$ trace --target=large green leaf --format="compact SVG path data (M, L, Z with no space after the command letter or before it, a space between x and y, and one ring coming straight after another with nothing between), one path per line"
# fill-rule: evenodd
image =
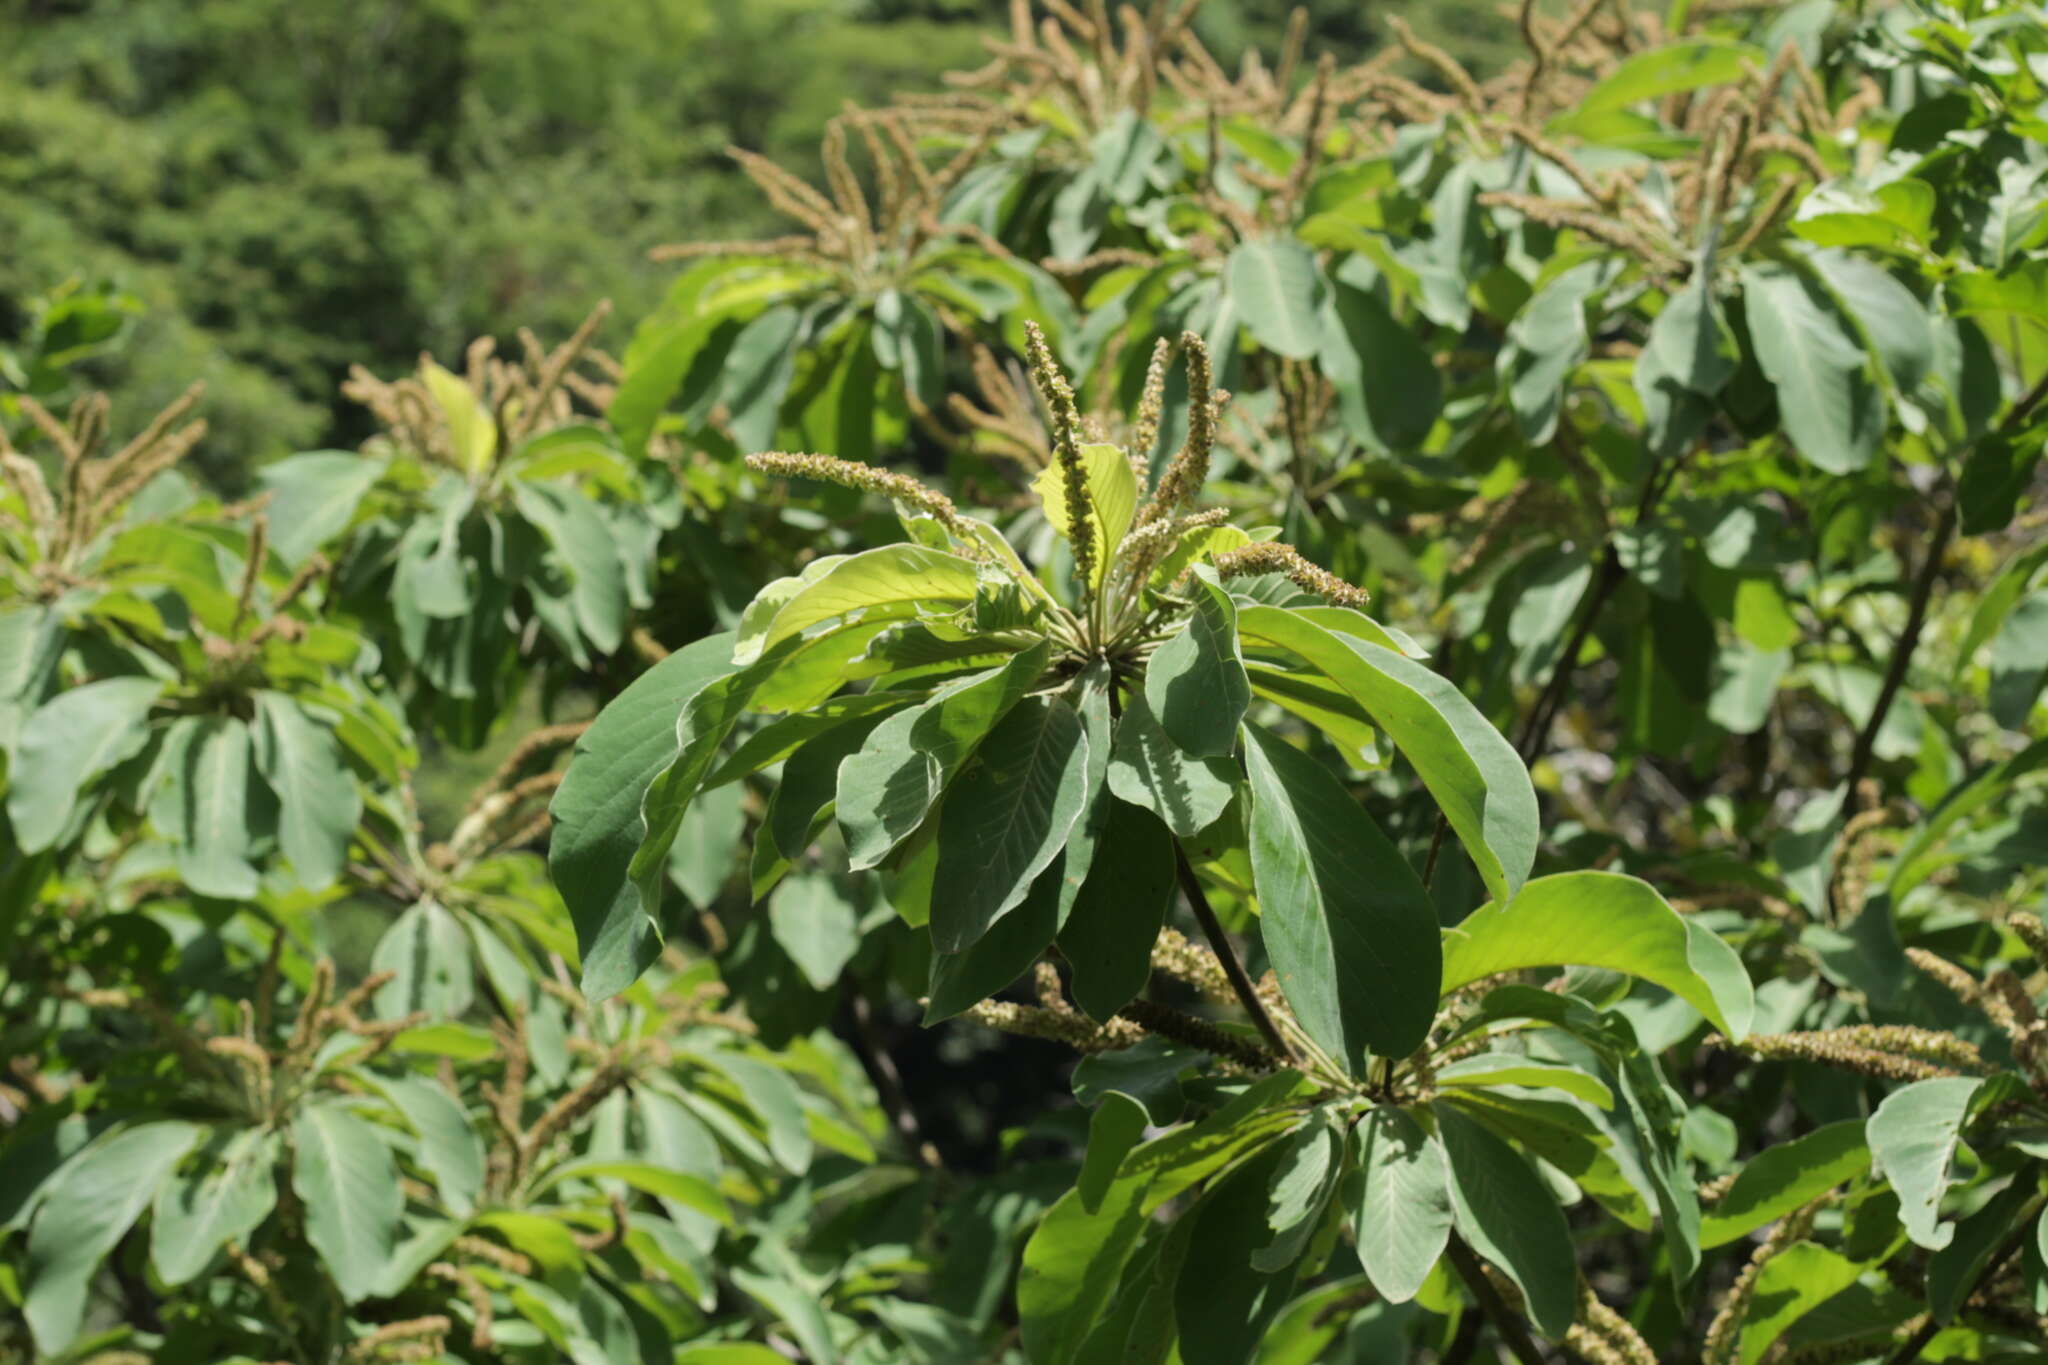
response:
M147 740L146 717L164 687L157 679L123 676L84 684L59 693L25 720L8 772L7 812L18 845L24 852L37 853L57 842L71 822L82 789L87 782L138 751Z
M1391 1106L1372 1109L1358 1129L1361 1198L1354 1224L1356 1247L1361 1265L1376 1290L1391 1303L1406 1303L1418 1293L1447 1245L1453 1222L1447 1159L1440 1141L1404 1110Z
M1788 266L1767 262L1746 266L1742 273L1751 337L1761 369L1776 387L1782 430L1802 457L1826 473L1845 474L1864 468L1875 455L1886 424L1883 396L1870 375L1870 360L1833 304L1806 276Z
M676 756L676 719L684 704L731 670L732 635L711 636L675 652L640 677L605 708L581 738L551 805L550 872L572 916L582 961L582 987L593 999L602 999L628 986L659 952L659 932L644 913L626 870L647 833L641 805L650 783Z
M254 776L250 727L232 716L204 717L185 752L181 786L183 813L176 854L179 875L196 893L226 899L245 899L255 895L259 875L253 861L256 816L251 801Z
M42 1195L21 1268L21 1309L36 1343L45 1354L56 1355L70 1345L82 1326L91 1283L100 1263L152 1200L159 1186L197 1142L205 1130L194 1124L161 1120L107 1133L66 1163L52 1179Z
M576 624L584 638L602 654L615 652L624 637L629 610L624 568L612 530L587 494L569 486L516 479L510 481L519 511L530 523L539 528L572 580L571 602Z
M455 1095L438 1083L419 1076L379 1077L377 1084L420 1138L414 1158L434 1181L443 1201L455 1212L467 1215L482 1191L487 1167L483 1140Z
M1050 646L1043 641L996 668L941 688L929 701L892 715L870 731L859 750L839 763L835 814L845 839L850 867L857 872L876 865L921 825L954 777L991 731L1038 681L1049 659Z
M1118 1178L1089 1208L1078 1189L1070 1190L1046 1213L1025 1248L1016 1291L1024 1351L1034 1365L1064 1365L1073 1360L1094 1322L1108 1304L1148 1222L1143 1204L1147 1180L1140 1178Z
M1183 630L1156 649L1145 671L1144 692L1149 708L1167 734L1182 751L1199 758L1225 758L1235 750L1238 728L1250 701L1250 685L1237 638L1235 605L1207 568L1198 568L1189 590L1194 606Z
M1296 1277L1292 1260L1272 1272L1260 1268L1258 1251L1268 1236L1269 1189L1287 1153L1287 1144L1275 1143L1223 1177L1185 1217L1194 1220L1188 1234L1187 1251L1174 1291L1174 1319L1179 1331L1179 1355L1186 1365L1243 1365L1254 1354L1267 1326L1287 1303Z
M1331 302L1325 314L1319 367L1337 390L1340 417L1351 436L1371 449L1409 450L1419 446L1436 422L1442 407L1441 380L1429 352L1410 329L1401 325L1377 294L1340 281L1334 281Z
M1070 987L1075 1002L1094 1019L1107 1020L1142 991L1150 974L1152 949L1171 905L1176 880L1172 835L1152 812L1122 800L1111 799L1099 843L1107 855L1094 860L1057 940L1072 972Z
M1764 62L1768 54L1750 44L1714 39L1694 39L1653 47L1627 58L1576 103L1571 113L1580 116L1602 113L1675 93L1740 80L1752 64Z
M1726 1244L1805 1205L1829 1190L1868 1171L1872 1160L1861 1121L1851 1119L1829 1124L1799 1138L1767 1148L1745 1163L1732 1186L1702 1219L1700 1241L1704 1249Z
M376 1293L386 1266L397 1250L399 1226L404 1206L396 1159L378 1129L337 1100L320 1100L302 1107L292 1124L293 1162L292 1187L305 1209L305 1237L319 1255L345 1301L352 1303Z
M1466 848L1491 895L1502 900L1521 886L1533 862L1538 838L1538 809L1528 773L1513 749L1453 685L1429 668L1379 645L1324 628L1304 614L1270 606L1244 606L1239 613L1239 633L1246 642L1264 642L1296 655L1339 687L1368 712L1411 763Z
M1250 848L1262 935L1283 992L1308 1034L1355 1074L1362 1075L1369 1054L1404 1058L1424 1042L1438 1007L1434 983L1441 952L1434 906L1414 871L1343 784L1317 761L1259 727L1247 727L1247 766L1251 791Z
M1781 1250L1762 1265L1754 1283L1740 1330L1740 1350L1736 1358L1738 1365L1755 1365L1797 1320L1854 1284L1865 1268L1832 1249L1803 1240Z
M151 1224L151 1262L159 1278L169 1287L183 1284L205 1271L226 1242L242 1242L269 1214L276 1204L276 1172L279 1144L275 1132L259 1127L217 1127L199 1150L190 1169L163 1182L156 1191Z
M1570 1228L1546 1181L1530 1161L1482 1125L1441 1103L1434 1107L1451 1176L1450 1189L1456 1229L1477 1252L1504 1272L1520 1289L1532 1322L1546 1335L1560 1340L1575 1321L1578 1299L1578 1273Z
M1350 1129L1328 1107L1320 1107L1284 1142L1268 1189L1267 1228L1272 1238L1250 1258L1254 1269L1268 1274L1291 1269L1300 1259L1323 1220L1323 1214L1342 1179Z
M393 921L372 952L372 971L391 973L391 979L375 994L376 1013L384 1019L396 1019L419 1011L433 1019L455 1019L467 1012L473 1002L475 971L468 934L454 914L429 897L414 904Z
M856 909L830 877L820 874L802 874L783 881L769 897L767 914L771 933L810 984L820 991L832 989L845 965L859 949L861 940Z
M1225 263L1225 281L1230 301L1258 344L1280 356L1305 360L1315 356L1322 334L1320 311L1324 286L1313 253L1293 237L1256 237L1238 244Z
M258 722L254 735L256 764L279 801L278 844L304 888L318 891L334 884L343 869L349 843L361 814L361 797L335 735L283 694L265 690L254 693Z
M950 786L941 811L930 923L935 949L957 953L977 940L998 918L1022 902L1035 879L1059 853L1087 801L1088 745L1079 716L1063 698L1030 697L1016 704L989 732L971 761Z
M1107 774L1109 789L1117 798L1154 812L1176 836L1191 838L1220 817L1234 796L1237 776L1234 762L1220 758L1198 759L1179 748L1160 725L1141 693L1130 697L1116 726Z
M384 471L385 462L348 451L325 450L298 454L265 466L256 475L271 497L267 508L270 548L287 563L297 565L349 525L362 499Z
M1497 353L1497 373L1524 434L1532 445L1552 440L1563 405L1566 384L1573 372L1590 354L1590 339L1585 316L1585 303L1606 276L1607 262L1595 260L1570 267L1549 281L1529 299L1507 328L1507 344Z
M1738 956L1716 936L1681 916L1643 880L1613 873L1586 870L1530 880L1510 901L1488 903L1445 934L1442 991L1446 994L1481 978L1528 968L1573 965L1604 968L1651 981L1688 1001L1730 1038L1738 1041L1747 1033L1754 1006L1753 989Z
M1900 1218L1911 1241L1933 1251L1947 1246L1955 1234L1953 1225L1939 1221L1940 1204L1951 1180L1951 1163L1972 1102L1983 1081L1973 1077L1940 1077L1913 1083L1888 1095L1866 1122L1865 1131L1873 1172L1888 1180L1900 1203Z
M907 614L920 608L955 611L973 601L979 580L975 563L961 556L912 544L896 544L870 550L834 563L826 572L803 584L764 619L750 610L734 648L734 663L751 663L777 644L821 624L880 613Z

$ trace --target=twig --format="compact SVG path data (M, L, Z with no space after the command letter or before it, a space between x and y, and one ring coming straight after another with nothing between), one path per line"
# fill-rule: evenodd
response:
M1447 1252L1454 1269L1478 1302L1481 1311L1492 1324L1521 1365L1545 1365L1545 1360L1520 1316L1510 1309L1488 1278L1477 1256L1455 1231L1448 1241Z
M924 1135L921 1125L902 1082L901 1076L880 1038L867 997L856 985L847 981L848 1010L853 1022L854 1042L882 1102L912 1159L928 1170L942 1170L942 1162L936 1149Z
M1216 954L1236 995L1271 1048L1282 1059L1292 1060L1295 1054L1258 995L1256 988L1230 942L1183 847L1176 839L1175 852L1179 883L1212 949Z

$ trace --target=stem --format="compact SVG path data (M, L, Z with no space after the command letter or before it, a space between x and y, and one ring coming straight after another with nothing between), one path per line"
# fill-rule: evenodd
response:
M1525 764L1533 764L1540 752L1575 672L1578 659L1608 601L1625 576L1617 551L1610 545L1578 609L1578 620L1562 652L1557 659L1544 689L1525 721L1515 748Z
M1212 949L1216 954L1236 995L1269 1045L1280 1058L1292 1062L1295 1052L1267 1010L1214 911L1183 846L1175 840L1175 854L1179 884Z
M848 1003L856 1047L899 1136L914 1161L928 1170L940 1170L942 1164L936 1149L926 1138L893 1060L883 1045L866 995L848 981Z
M1862 730L1857 735L1848 770L1846 807L1852 814L1860 803L1857 793L1873 759L1876 738L1901 686L1924 627L1935 580L1958 523L1958 500L1952 493L1943 509L1912 588L1906 625L1895 645L1878 695Z
M1521 1365L1545 1365L1544 1357L1532 1338L1525 1323L1507 1304L1486 1276L1478 1257L1455 1231L1447 1243L1447 1253L1454 1269L1478 1302L1481 1311L1492 1324Z

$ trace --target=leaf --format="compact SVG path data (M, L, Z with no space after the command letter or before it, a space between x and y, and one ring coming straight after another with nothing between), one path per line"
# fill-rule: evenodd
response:
M252 863L254 818L250 801L253 776L251 731L234 716L204 716L185 756L183 779L183 826L176 853L179 876L198 894L226 899L247 899L256 893L259 875Z
M1472 859L1491 895L1502 899L1522 885L1533 862L1538 836L1538 813L1533 787L1518 754L1454 686L1430 669L1381 646L1322 628L1303 613L1267 606L1245 606L1238 613L1241 639L1269 643L1297 656L1339 686L1371 715L1414 767Z
M714 681L731 673L732 635L713 635L677 651L643 674L606 706L575 746L573 758L550 805L553 822L549 847L549 871L572 916L582 961L582 989L593 1001L607 998L631 983L660 950L658 937L626 872L647 831L640 806L651 781L673 760L677 750L676 719L685 704Z
M1363 1075L1368 1054L1405 1058L1424 1042L1436 1012L1437 998L1431 979L1441 954L1435 909L1418 877L1362 807L1324 766L1259 727L1247 727L1247 765L1252 795L1249 838L1262 937L1284 994L1309 1035L1356 1075Z
M996 920L1024 901L1033 881L1056 858L1086 803L1087 739L1075 710L1061 698L1028 697L1009 710L992 729L947 792L937 833L938 859L932 893L930 925L934 947L942 953L959 952L977 940Z
M449 450L462 470L473 476L489 468L497 450L498 430L495 418L465 381L433 361L422 361L421 377L430 396L443 415L447 427Z
M996 668L941 688L929 701L891 716L870 732L859 750L838 765L836 815L845 839L850 870L860 871L877 865L922 824L962 766L1041 676L1050 656L1050 645L1042 641Z
M1415 1297L1446 1248L1454 1219L1449 1189L1449 1168L1442 1144L1403 1109L1385 1105L1369 1111L1359 1129L1362 1194L1354 1225L1358 1258L1373 1286L1388 1302L1405 1303Z
M1447 994L1475 981L1507 971L1570 965L1605 968L1650 981L1687 1000L1734 1042L1746 1035L1754 1007L1753 989L1738 956L1715 935L1682 917L1647 883L1617 873L1587 871L1552 875L1530 881L1512 900L1485 905L1445 934L1442 993Z
M100 1264L151 1201L157 1190L205 1131L197 1125L167 1120L140 1124L103 1135L60 1168L43 1193L20 1266L20 1306L36 1344L45 1355L58 1355L74 1341L83 1324L91 1284Z
M1726 1244L1809 1203L1823 1193L1867 1172L1872 1161L1861 1120L1843 1120L1820 1128L1797 1139L1772 1146L1746 1161L1727 1193L1703 1216L1700 1237L1702 1249Z
M766 449L774 440L779 414L797 362L803 312L785 303L765 310L739 331L726 355L719 396L728 411L728 429L735 446L748 453Z
M1737 344L1715 299L1707 279L1703 274L1685 289L1673 295L1651 325L1646 352L1661 364L1662 370L1691 392L1710 398L1719 393L1738 370Z
M1189 590L1195 604L1184 629L1156 649L1145 671L1144 690L1148 706L1167 734L1181 750L1198 758L1225 758L1235 751L1238 727L1250 702L1250 687L1236 632L1236 608L1208 569L1198 571Z
M520 515L540 530L572 580L571 603L578 630L599 653L612 654L623 640L629 613L624 567L613 532L590 497L576 489L518 479L509 480Z
M50 848L70 825L83 785L139 751L149 738L145 726L148 713L163 689L161 681L139 677L119 677L71 687L42 705L24 721L8 774L7 812L15 841L25 854Z
M2043 453L2041 441L2028 439L2015 440L1997 432L1978 439L1967 453L1958 482L1957 497L1960 510L1960 528L1965 535L1977 535L2005 529L2017 514L2019 499L2031 485Z
M1532 1322L1548 1337L1562 1339L1575 1320L1578 1300L1578 1273L1571 1234L1562 1211L1541 1175L1520 1153L1482 1126L1440 1103L1434 1108L1451 1176L1450 1190L1456 1228L1479 1254L1499 1268L1520 1289Z
M1370 450L1410 450L1419 447L1434 426L1443 406L1441 379L1427 349L1393 315L1377 294L1340 281L1333 282L1330 306L1325 314L1319 366L1337 391L1340 417L1349 434Z
M1286 1154L1285 1144L1273 1143L1224 1176L1185 1217L1192 1220L1185 1257L1173 1293L1174 1321L1179 1330L1179 1353L1186 1365L1241 1365L1251 1357L1271 1320L1285 1307L1296 1279L1293 1263L1271 1273L1259 1269L1257 1250L1266 1229L1269 1189Z
M1270 1242L1252 1253L1251 1268L1269 1275L1288 1270L1300 1260L1343 1173L1346 1133L1329 1110L1320 1108L1282 1145L1268 1190L1267 1226L1272 1234Z
M1764 1263L1757 1276L1741 1329L1739 1365L1755 1365L1797 1320L1853 1285L1865 1267L1817 1243L1802 1241L1785 1248Z
M1096 443L1079 446L1095 538L1094 582L1099 584L1136 514L1139 489L1131 463L1119 446ZM1073 539L1063 468L1055 461L1038 474L1031 485L1047 520L1062 537Z
M1050 1208L1025 1246L1016 1292L1024 1352L1033 1365L1066 1365L1074 1359L1091 1326L1107 1305L1147 1223L1142 1201L1147 1181L1130 1177L1113 1181L1091 1212L1078 1189L1070 1190Z
M1901 1221L1914 1244L1938 1251L1953 1240L1954 1226L1939 1222L1940 1203L1950 1181L1950 1164L1972 1101L1983 1081L1973 1077L1942 1077L1915 1082L1889 1094L1866 1122L1865 1135L1870 1151L1873 1173L1888 1180L1899 1201Z
M1884 399L1868 373L1869 359L1847 329L1835 305L1805 276L1787 266L1769 262L1746 265L1742 271L1750 336L1762 370L1775 386L1784 434L1803 458L1826 473L1847 474L1866 467L1875 454L1885 427Z
M1229 299L1258 344L1279 356L1307 360L1316 354L1321 338L1320 307L1324 285L1313 255L1305 245L1291 237L1257 237L1242 242L1230 252L1223 271Z
M829 1320L819 1299L804 1286L789 1278L736 1267L730 1274L736 1287L768 1308L786 1325L807 1359L815 1365L839 1365L840 1357L834 1344Z
M1111 854L1094 860L1057 940L1071 970L1070 989L1076 1003L1094 1019L1106 1021L1141 992L1150 976L1152 950L1171 905L1176 878L1172 834L1149 809L1111 798L1099 845Z
M771 934L814 988L823 991L833 989L843 969L861 946L857 911L827 875L807 874L784 879L769 898L768 915Z
M1975 1211L1958 1221L1951 1243L1929 1256L1926 1278L1927 1302L1936 1322L1952 1323L1966 1300L1979 1288L1984 1268L2009 1236L2038 1189L2036 1180L2016 1179Z
M1995 721L2009 729L2024 731L2048 677L2048 590L2037 590L2017 602L1992 638L1988 659L1990 708Z
M227 1241L243 1242L268 1216L276 1204L277 1136L266 1128L221 1126L214 1128L191 1168L164 1181L156 1190L151 1223L151 1262L159 1279L172 1288L187 1283L207 1269Z
M399 1172L393 1153L374 1127L338 1101L324 1100L304 1105L293 1120L293 1190L305 1207L305 1236L322 1260L345 1302L353 1303L372 1295L397 1247L397 1236L404 1203L399 1183Z
M1585 318L1586 301L1604 281L1610 263L1596 259L1568 268L1539 289L1520 310L1507 329L1507 344L1499 351L1496 370L1525 438L1532 444L1545 444L1554 437L1568 378L1590 354L1590 339Z
M798 1087L785 1071L760 1059L723 1050L696 1052L689 1055L724 1073L737 1087L766 1130L769 1150L777 1162L792 1174L801 1175L810 1167L812 1148Z
M1743 78L1751 63L1765 63L1769 56L1753 45L1712 39L1694 39L1657 46L1629 57L1602 79L1575 104L1571 116L1579 117L1601 113L1653 100L1669 94L1735 81Z
M757 625L751 608L733 650L734 664L751 664L779 643L826 622L849 624L856 613L910 615L918 608L956 610L972 602L980 579L975 564L962 556L911 544L896 544L873 549L833 563L822 575L805 583Z
M1125 1093L1114 1091L1105 1094L1090 1121L1084 1159L1074 1187L1086 1212L1091 1215L1098 1213L1126 1154L1142 1137L1149 1120L1146 1107Z
M414 1158L433 1180L442 1199L454 1213L468 1215L483 1189L486 1169L484 1142L457 1098L439 1084L418 1076L379 1077L377 1084L420 1138Z
M1180 838L1192 838L1222 815L1236 791L1236 765L1223 758L1199 759L1185 753L1168 737L1140 693L1129 698L1115 732L1107 775L1110 791L1119 799L1152 811Z
M312 719L297 703L280 693L261 689L253 694L256 708L255 762L279 802L278 845L306 890L322 890L334 884L343 869L349 843L362 812L361 797L340 746L329 729Z
M642 1161L585 1156L565 1162L546 1171L533 1187L535 1193L545 1192L566 1181L617 1182L656 1197L665 1203L679 1205L731 1227L731 1210L715 1185L703 1176Z
M1810 261L1833 300L1855 324L1868 348L1878 355L1897 395L1912 396L1928 377L1934 366L1936 340L1930 312L1905 285L1878 263L1836 249L1812 252Z
M1436 1083L1439 1087L1458 1088L1502 1086L1557 1089L1604 1110L1613 1108L1614 1093L1599 1077L1575 1067L1537 1061L1520 1053L1482 1053L1459 1060L1437 1071Z
M376 992L375 1005L377 1017L391 1021L419 1011L432 1019L455 1019L467 1012L473 1002L475 968L467 934L455 916L432 899L422 899L401 914L380 939L371 959L372 972L391 972L391 980Z
M324 450L293 455L261 468L255 476L270 494L267 510L270 547L285 563L296 566L349 526L361 501L386 469L385 462L348 451Z

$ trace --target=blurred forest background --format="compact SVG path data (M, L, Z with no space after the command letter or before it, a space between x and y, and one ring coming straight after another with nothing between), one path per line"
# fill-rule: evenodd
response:
M942 71L979 65L983 38L1004 28L1006 0L357 0L0 0L0 393L30 383L8 348L36 327L36 302L66 288L110 291L131 319L129 336L79 369L126 413L152 411L203 378L212 433L197 464L225 493L241 492L255 467L288 451L357 445L369 416L337 393L351 362L388 375L410 368L423 349L448 359L468 337L526 327L559 339L603 296L618 304L601 344L617 347L675 270L646 261L646 248L672 239L754 236L775 224L723 151L738 144L810 174L822 124L847 99L877 104L895 89L937 89ZM1372 49L1393 12L1485 73L1514 51L1513 21L1490 0L1311 0L1311 46L1349 63ZM1213 51L1233 62L1247 46L1276 50L1294 0L1228 0L1203 6L1197 26Z

